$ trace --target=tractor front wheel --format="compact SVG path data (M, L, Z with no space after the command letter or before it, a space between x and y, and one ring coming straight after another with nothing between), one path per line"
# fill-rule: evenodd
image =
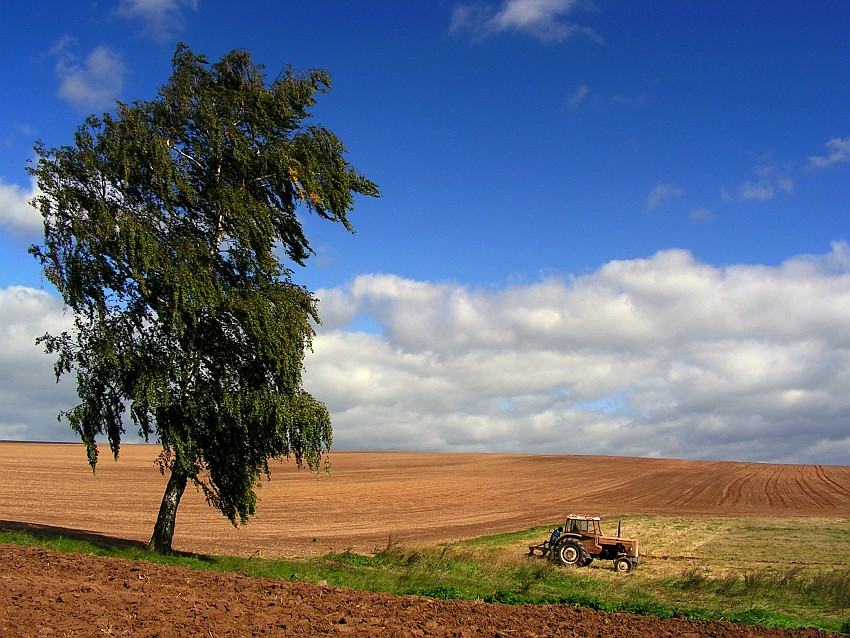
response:
M566 566L580 566L584 564L586 557L585 551L581 544L573 540L569 540L562 543L557 546L555 552L556 563Z
M617 573L625 574L631 572L633 568L633 563L629 558L625 557L618 557L614 562L614 568Z

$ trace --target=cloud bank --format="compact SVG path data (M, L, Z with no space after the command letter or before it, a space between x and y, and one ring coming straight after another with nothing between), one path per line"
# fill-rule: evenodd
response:
M719 268L697 262L687 251L663 251L648 259L610 262L592 274L494 291L406 280L392 275L363 275L344 288L321 291L324 324L306 368L308 388L328 403L334 417L338 448L457 450L486 452L581 453L765 461L845 463L850 451L850 284L850 250L842 242L824 256L794 258L776 267L741 265Z
M75 379L69 378L56 385L53 369L53 359L43 354L43 349L34 345L36 338L47 332L58 334L73 327L71 319L63 314L61 300L43 291L21 286L12 286L0 290L0 440L74 440L68 424L57 424L57 416L60 410L71 408L77 402Z
M735 265L720 268L702 263L684 250L667 250L645 259L611 261L590 274L493 289L411 280L388 274L362 275L343 287L318 291L323 324L306 361L305 386L329 406L334 419L335 449L601 454L806 463L846 464L850 448L850 247L837 242L826 255L794 257L777 266ZM54 423L57 410L71 406L74 382L70 378L55 386L49 361L32 343L36 335L65 325L59 301L43 292L14 286L0 292L0 367L4 389L0 403L0 438L50 440L71 437L67 426Z

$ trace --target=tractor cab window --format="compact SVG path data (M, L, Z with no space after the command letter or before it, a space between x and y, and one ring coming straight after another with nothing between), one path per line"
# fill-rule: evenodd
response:
M575 519L568 522L568 527L569 531L576 533L594 533L593 525L593 521L585 520L577 520Z

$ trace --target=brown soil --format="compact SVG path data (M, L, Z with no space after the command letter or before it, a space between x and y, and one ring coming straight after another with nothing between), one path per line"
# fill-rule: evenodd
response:
M286 463L273 466L271 481L263 481L257 517L238 530L206 505L198 492L188 489L180 506L174 549L199 553L273 556L299 556L351 549L368 552L385 545L391 536L409 547L553 524L570 511L607 515L634 513L847 516L850 511L850 467L780 465L575 456L480 455L334 452L331 474L316 476ZM471 603L447 603L221 575L3 546L0 550L0 636L68 635L205 636L354 634L359 635L519 635L612 636L649 635L704 636L789 635L716 623L701 624L602 614L562 607L518 608ZM117 464L104 452L96 474L91 473L80 445L0 443L0 527L18 527L147 542L166 480L154 469L155 446L124 446Z

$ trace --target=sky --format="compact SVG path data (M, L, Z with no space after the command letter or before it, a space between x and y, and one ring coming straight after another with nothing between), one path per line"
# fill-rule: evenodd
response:
M150 100L167 80L178 41L214 61L232 49L247 49L272 79L287 66L327 69L333 88L313 109L313 118L343 139L352 164L381 187L382 197L358 199L351 217L356 233L308 216L303 220L315 254L294 277L317 294L322 324L305 362L305 387L329 406L334 422L334 449L602 455L846 465L850 459L850 28L850 1L414 0L296 0L232 3L219 0L104 0L75 2L6 0L0 7L3 91L0 100L0 439L74 441L70 427L55 416L76 403L74 378L55 383L52 360L33 344L37 336L66 329L72 321L26 248L40 241L40 218L27 203L37 191L25 170L37 139L52 147L68 143L86 116L114 110L116 101Z

